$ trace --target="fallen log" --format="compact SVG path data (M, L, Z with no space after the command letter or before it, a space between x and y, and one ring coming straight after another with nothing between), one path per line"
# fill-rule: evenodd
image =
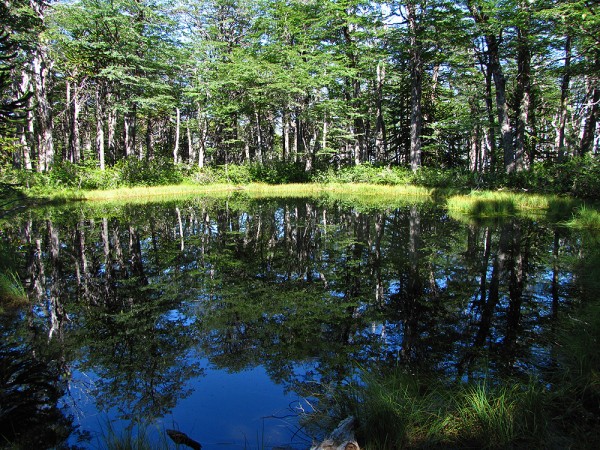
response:
M339 423L335 430L319 444L311 447L311 450L361 450L355 438L354 429L356 425L356 421L354 417L350 416Z
M176 430L168 429L167 428L166 432L169 437L177 444L181 445L185 445L195 450L201 450L201 444L196 441L192 439L184 433Z

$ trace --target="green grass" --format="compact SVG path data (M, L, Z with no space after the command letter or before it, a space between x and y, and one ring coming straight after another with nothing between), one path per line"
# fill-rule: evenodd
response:
M446 207L454 216L461 215L472 218L483 218L521 216L528 216L533 217L546 216L552 219L568 217L577 206L582 202L573 198L551 195L545 195L499 191L474 191L467 195L452 195L446 201Z
M28 298L24 288L17 276L13 273L0 273L0 313L3 313L7 309L11 309L28 303Z
M591 208L584 205L576 210L571 219L566 223L568 227L579 229L600 230L600 211L596 209Z
M545 400L542 385L533 380L528 384L508 382L494 385L486 381L454 385L446 385L437 380L396 370L390 373L377 375L365 374L362 382L349 386L342 415L354 415L360 424L356 434L360 444L368 450L382 450L404 448L538 448L541 444L550 442Z

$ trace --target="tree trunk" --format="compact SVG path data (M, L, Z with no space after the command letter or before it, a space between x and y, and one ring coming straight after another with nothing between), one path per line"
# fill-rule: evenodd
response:
M255 158L257 163L262 164L263 160L262 152L263 148L263 138L261 129L260 116L255 106L253 106L254 110L255 129L256 137L256 147Z
M484 35L487 51L487 62L488 68L492 76L496 90L496 105L498 120L500 128L504 160L504 168L505 172L510 173L514 172L516 168L515 161L515 151L513 141L513 136L507 102L506 95L506 82L500 61L500 38L485 31ZM477 7L471 0L467 0L467 4L473 18L483 31L489 27L489 17Z
M69 148L69 152L70 160L75 163L79 163L81 156L80 127L80 114L81 110L80 95L79 90L81 89L76 81L71 84L67 82L72 88L71 92L70 117Z
M598 106L600 103L600 88L597 84L597 81L589 77L588 82L589 82L588 97L588 114L582 131L579 149L579 155L583 156L587 153L591 152L594 146L594 140L598 117Z
M146 150L146 159L151 161L154 157L154 148L155 144L154 139L154 122L155 122L153 118L149 116L146 122L146 134L145 138Z
M26 122L20 127L20 143L22 151L22 167L27 170L32 170L31 151L31 140L34 134L33 123L31 111L31 97L27 102ZM25 94L31 91L31 77L26 68L22 72L21 82L19 88L21 94Z
M527 134L531 132L530 119L531 93L531 54L528 42L528 35L526 29L519 28L517 31L518 36L517 65L518 69L517 78L517 85L515 102L517 107L517 117L515 143L515 166L514 170L519 171L526 169L528 165L530 149L528 149L527 140Z
M484 72L485 80L485 100L488 124L485 131L485 144L486 152L489 156L489 165L492 171L496 170L497 163L496 148L496 135L495 130L496 126L493 109L492 86L492 73L489 61L489 54L487 60L482 66L482 71Z
M124 114L124 142L125 156L128 157L135 155L136 146L137 120L137 106L134 104L131 110Z
M375 156L378 161L385 159L387 152L387 141L385 123L383 115L383 108L382 104L383 92L383 86L385 78L385 66L380 62L377 66L376 93L376 114L375 147L376 154Z
M283 129L282 144L282 155L283 161L288 162L290 155L290 120L288 108L284 107L282 114Z
M186 132L188 147L188 163L193 163L196 159L196 154L189 124L189 119L186 124Z
M568 112L568 101L569 93L571 62L571 49L572 39L570 35L567 35L565 42L565 58L563 70L563 75L561 83L561 98L560 107L558 115L558 124L555 143L555 153L559 162L563 162L566 156L565 139L565 131Z
M117 112L115 107L113 103L114 99L114 95L110 92L108 92L106 98L106 104L108 109L107 128L107 140L110 162L115 163L117 159L116 132L117 124Z
M36 102L35 115L38 131L37 139L38 161L37 170L41 172L51 169L54 159L54 151L52 109L50 103L48 89L49 73L51 68L52 62L48 55L48 49L45 41L40 40L37 44L33 52L32 69L33 67L33 82ZM41 23L45 23L45 18L46 8L48 7L48 3L30 0L30 5Z
M419 27L415 4L409 1L406 6L408 14L408 21L410 32L410 68L411 90L411 107L410 130L410 164L413 172L417 171L422 165L422 124L423 120L422 111L422 89L423 67L422 53L421 44L419 36Z
M179 152L180 130L180 124L181 118L180 109L176 107L176 118L175 139L173 153L173 160L175 166L179 163Z
M515 149L513 143L513 135L506 96L506 80L503 73L500 61L498 38L492 35L487 35L486 38L489 53L491 69L496 90L496 105L499 125L500 129L503 152L504 168L506 173L512 173L516 171Z
M38 129L37 141L38 151L38 171L42 172L51 169L54 158L54 152L52 111L48 95L48 80L50 65L46 47L40 43L34 52L33 61L33 73L36 103L35 116Z
M198 112L198 124L200 137L199 135L198 160L198 168L204 168L205 151L206 140L208 133L208 122L201 114L199 109Z
M96 150L100 166L100 170L105 171L105 149L104 126L104 99L102 93L102 87L99 82L96 87Z

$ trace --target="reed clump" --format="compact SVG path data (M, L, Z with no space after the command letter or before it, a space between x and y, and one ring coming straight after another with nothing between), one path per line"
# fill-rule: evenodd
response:
M581 229L596 230L600 230L600 211L596 209L588 207L584 205L576 210L571 219L567 221L567 225L572 228Z
M0 272L0 313L3 313L7 309L12 309L27 304L28 298L24 288L17 275L11 272Z

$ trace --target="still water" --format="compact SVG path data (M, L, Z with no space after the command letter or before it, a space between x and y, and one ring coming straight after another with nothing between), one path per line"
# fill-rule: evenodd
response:
M320 405L318 399L361 371L377 372L400 366L461 381L489 375L529 376L552 363L550 340L555 322L576 300L577 270L591 248L578 233L534 218L514 218L481 223L455 218L434 204L408 204L387 209L365 208L322 200L251 200L242 197L227 199L199 198L138 205L84 205L28 211L1 224L0 236L3 264L20 275L29 299L28 304L7 310L0 318L5 405L12 404L12 424L24 445L100 448L109 437L143 429L150 441L169 443L164 429L178 429L201 443L204 449L307 448L318 435L301 420Z

